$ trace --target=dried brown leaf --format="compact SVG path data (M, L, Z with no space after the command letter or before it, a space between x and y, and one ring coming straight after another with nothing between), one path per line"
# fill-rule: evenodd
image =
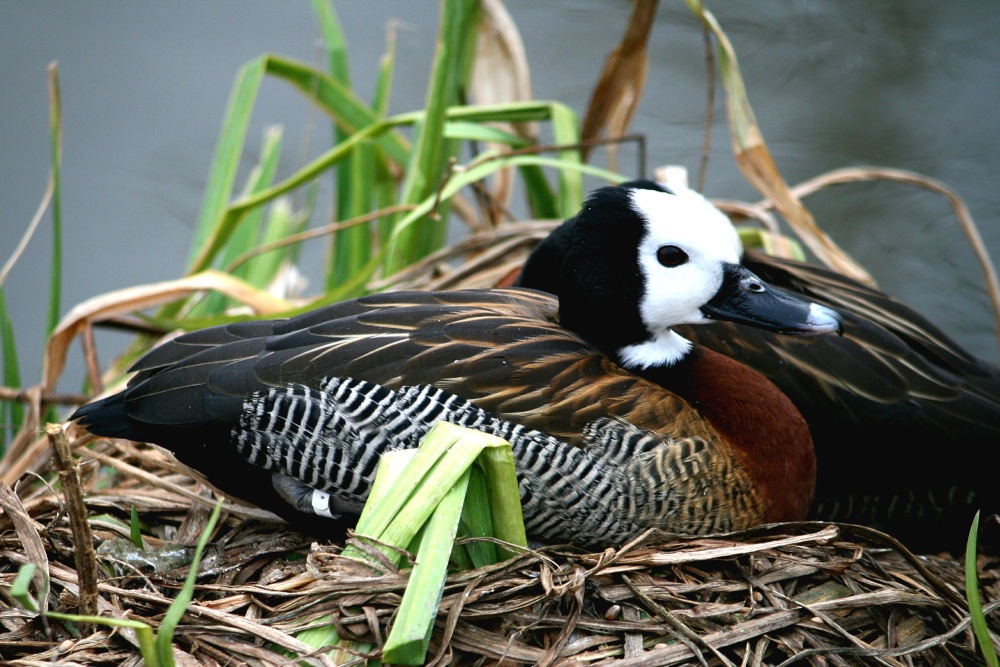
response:
M620 136L626 133L644 90L648 66L648 42L659 0L634 0L633 10L621 41L610 53L592 94L582 126L581 139L584 144L583 153L585 161L591 149L586 143L595 140L605 131L610 136ZM614 165L614 150L612 145L609 149L609 158Z
M11 523L21 543L28 562L33 563L37 569L33 576L35 591L39 596L39 605L42 610L48 609L48 589L47 582L49 578L49 563L44 545L39 534L43 526L28 515L20 499L9 485L0 482L0 508L5 516Z
M480 5L482 14L480 22L476 56L474 60L470 84L471 97L477 105L487 106L532 99L530 72L522 39L518 28L501 0L481 0ZM491 200L505 210L509 206L514 180L514 168L508 167L496 172L491 179ZM515 123L497 123L498 127L522 137L536 144L540 133L536 122ZM495 211L490 214L490 219L497 219L500 211ZM501 149L499 145L489 145L489 149Z
M176 280L131 287L104 294L85 301L71 309L56 327L47 343L43 375L43 391L52 391L64 367L68 348L74 338L93 322L154 307L202 291L216 291L248 306L258 314L267 315L289 310L291 304L254 287L235 277L213 270L209 270Z
M816 225L814 218L789 187L779 172L767 147L757 123L745 89L735 50L713 14L698 0L687 0L689 5L717 39L719 66L727 96L727 106L734 154L738 165L745 178L773 203L795 232L822 262L848 276L873 286L874 281L865 269L853 259Z

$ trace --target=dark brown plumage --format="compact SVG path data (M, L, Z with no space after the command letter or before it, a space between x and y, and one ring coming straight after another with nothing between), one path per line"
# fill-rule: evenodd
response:
M298 500L314 490L328 492L352 512L367 491L368 468L385 447L416 445L410 423L424 407L457 422L483 424L512 437L527 519L545 539L569 539L590 545L631 536L650 526L683 533L715 532L802 518L811 500L816 466L807 426L793 405L763 376L710 350L692 348L669 330L672 324L725 317L791 333L835 332L841 325L833 312L773 290L736 264L739 246L729 222L697 196L681 197L642 184L597 190L578 216L580 235L558 297L521 289L387 293L343 302L287 320L248 322L211 328L171 340L140 359L126 391L84 407L72 416L94 433L162 444L227 492L292 518L309 505ZM450 394L432 396L418 386L431 385ZM384 387L352 386L352 381L367 381ZM462 398L486 411L478 415Z

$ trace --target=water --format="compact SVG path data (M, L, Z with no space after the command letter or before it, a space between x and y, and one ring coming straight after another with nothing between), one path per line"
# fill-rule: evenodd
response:
M229 90L239 67L265 51L316 62L318 35L308 2L280 0L138 3L121 0L96 3L8 2L0 3L0 261L6 261L42 197L49 165L46 64L58 60L65 122L63 152L64 281L63 310L105 291L180 276L185 265L192 231ZM756 115L781 172L793 184L830 169L855 165L881 165L913 170L949 184L966 200L995 262L1000 258L1000 135L996 111L1000 106L1000 9L994 1L878 3L815 0L790 3L711 3L738 52ZM844 185L805 200L822 227L874 274L882 288L917 308L978 356L997 361L997 341L981 275L945 201L908 185ZM651 63L646 92L632 126L648 138L649 166L676 162L696 171L703 141L705 71L701 32L683 2L663 0L651 38ZM564 101L581 114L605 57L619 37L631 5L624 0L583 0L541 3L518 0L507 4L524 37L536 98ZM374 0L335 3L348 37L354 85L364 97L370 96L388 22L400 21L392 113L421 108L437 30L437 2ZM40 373L51 238L44 224L5 284L26 385ZM252 154L266 125L284 125L284 173L303 161L302 151L329 143L327 124L282 83L265 82L248 136ZM711 197L758 199L733 165L720 94L706 192ZM84 369L77 349L73 349L62 388L77 389ZM125 337L101 332L98 342L104 364L123 346ZM621 165L635 165L635 153L625 150Z

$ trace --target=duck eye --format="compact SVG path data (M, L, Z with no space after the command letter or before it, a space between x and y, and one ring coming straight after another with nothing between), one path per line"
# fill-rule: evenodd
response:
M663 267L672 268L678 266L686 262L689 258L687 253L676 245L665 245L658 248L657 253L657 260Z

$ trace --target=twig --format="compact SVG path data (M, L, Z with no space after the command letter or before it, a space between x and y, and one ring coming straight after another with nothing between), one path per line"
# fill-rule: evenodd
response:
M73 536L75 561L79 579L79 595L78 606L79 614L85 616L96 616L98 612L98 593L96 557L81 486L76 461L71 452L69 441L61 424L49 423L45 428L48 439L54 451L60 479L63 488Z
M261 245L245 252L233 260L224 270L229 273L250 259L261 254L306 240L329 235L343 229L363 224L378 218L414 209L417 206L410 203L386 207L345 221L334 222L320 227L295 234L289 235L279 240Z
M0 271L0 288L4 283L7 276L23 253L35 232L41 220L51 201L54 191L54 177L52 172L50 172L46 188L36 213L11 256Z
M831 185L871 180L890 180L919 186L942 195L947 199L979 263L984 276L985 288L993 307L999 344L1000 342L1000 283L995 269L967 206L957 192L942 182L915 172L900 169L877 167L852 167L830 171L794 186L791 190L798 197L806 196Z
M623 653L625 658L631 658L640 656L643 652L643 637L641 633L637 632L625 632L623 642ZM627 621L638 622L641 618L640 609L632 605L623 605L623 618Z
M440 206L442 199L443 192L455 170L457 159L451 156L448 161L446 168L439 181L438 187L435 193L435 197L431 209L426 216L434 220L441 220L440 210Z
M48 556L39 533L41 525L31 517L24 507L20 499L10 486L4 483L0 483L0 508L13 525L28 561L36 565L36 571L33 577L38 595L38 604L39 610L44 611L48 609L50 573Z
M41 405L80 405L89 401L90 397L84 394L75 394L41 393L40 400ZM26 389L6 387L0 387L0 400L2 400L25 403L30 403L36 399L35 392L31 389Z
M669 626L675 630L678 640L689 648L701 663L707 667L707 662L698 646L705 648L715 655L722 663L731 667L736 667L718 649L675 617L665 608L640 590L628 576L622 574L622 579L635 596L650 610L656 613Z
M627 134L610 137L585 140L576 143L539 145L505 151L503 153L488 155L473 160L465 166L466 169L487 162L507 158L511 156L540 154L550 152L558 152L568 150L576 150L610 144L623 144L627 142L635 142L637 147L637 163L636 178L645 178L646 168L646 138L644 134Z
M97 352L94 338L93 327L89 321L84 328L82 334L82 342L84 350L84 356L93 391L96 395L103 391L104 387L97 356Z

